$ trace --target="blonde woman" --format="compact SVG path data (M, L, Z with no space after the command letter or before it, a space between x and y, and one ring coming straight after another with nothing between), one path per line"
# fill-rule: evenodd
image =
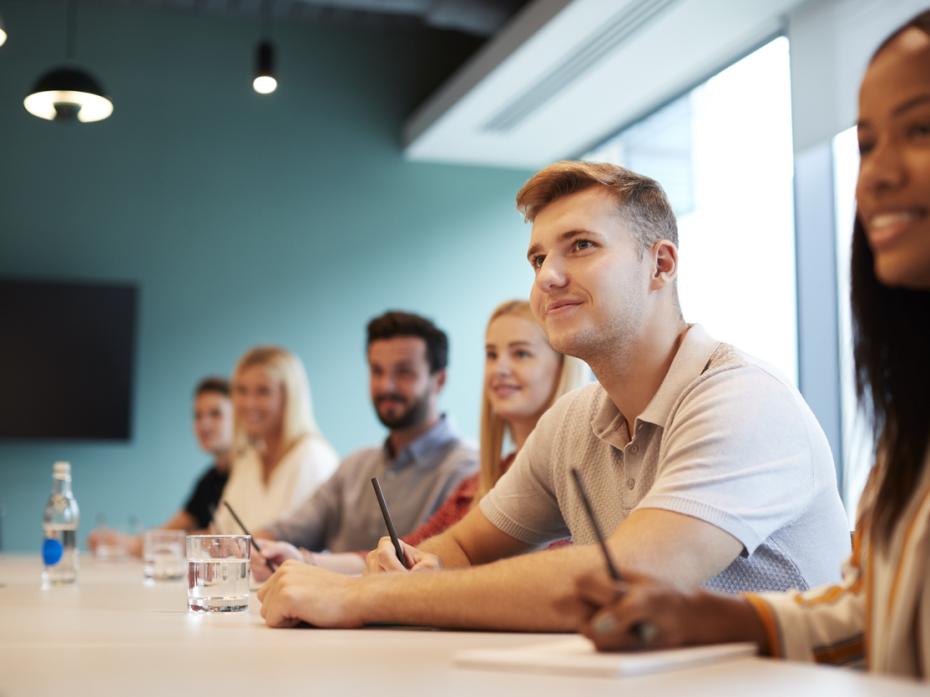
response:
M283 348L272 346L260 346L250 350L239 359L232 380L232 395L234 414L234 456L231 474L222 498L231 505L250 530L258 529L296 507L334 472L338 461L337 454L320 433L313 416L309 386L304 366L298 357ZM215 523L223 533L238 532L238 526L222 506L216 513Z
M412 547L442 532L462 518L496 483L509 466L544 412L562 395L589 382L589 371L586 365L576 358L558 353L549 344L543 330L533 316L528 301L512 300L500 305L492 312L486 331L484 379L480 429L480 469L478 474L464 481L427 522L401 539ZM369 554L367 564L369 572L403 569L389 541L383 543ZM505 444L509 440L512 449L505 457Z

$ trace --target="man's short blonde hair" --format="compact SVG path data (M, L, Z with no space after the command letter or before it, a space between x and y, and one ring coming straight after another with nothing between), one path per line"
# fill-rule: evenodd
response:
M631 225L633 233L642 245L643 249L647 249L660 240L667 240L678 246L678 235L675 215L664 191L657 181L614 164L576 161L560 161L541 170L525 183L516 196L516 206L530 223L549 204L563 197L599 186L612 195L618 204L618 211Z

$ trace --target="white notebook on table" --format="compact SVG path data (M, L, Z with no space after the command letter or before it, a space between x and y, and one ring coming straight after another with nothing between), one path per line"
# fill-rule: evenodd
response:
M736 659L756 655L756 646L752 643L731 643L663 650L631 652L599 653L588 640L580 635L551 642L513 648L475 649L456 652L453 662L463 667L522 672L533 672L600 677L612 677L643 674L688 667L702 664Z

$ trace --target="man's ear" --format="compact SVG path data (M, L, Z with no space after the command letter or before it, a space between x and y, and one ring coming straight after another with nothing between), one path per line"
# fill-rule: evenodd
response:
M653 272L650 287L655 291L673 283L677 277L678 262L677 255L677 247L670 240L661 240L654 244L652 250L653 262Z
M432 376L436 382L436 393L438 394L444 387L446 381L447 375L446 369L442 369L438 371Z

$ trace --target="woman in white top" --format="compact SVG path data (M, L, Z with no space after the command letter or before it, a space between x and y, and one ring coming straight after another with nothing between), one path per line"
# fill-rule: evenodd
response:
M874 672L930 680L930 353L930 9L901 27L878 48L865 74L859 96L858 140L861 154L851 269L857 392L873 422L877 458L860 503L852 552L840 584L808 591L724 597L699 590L683 590L629 573L624 583L612 583L605 572L579 579L577 603L585 618L581 629L601 650L672 646L746 640L755 642L762 653L783 658L843 665L859 664Z
M234 414L234 457L229 480L223 492L223 500L229 503L250 530L256 530L287 514L304 500L336 470L338 455L320 433L313 416L309 385L304 367L299 358L283 348L272 346L261 346L249 350L238 362L232 380L232 394ZM222 505L216 512L215 524L223 533L237 533L240 529Z

